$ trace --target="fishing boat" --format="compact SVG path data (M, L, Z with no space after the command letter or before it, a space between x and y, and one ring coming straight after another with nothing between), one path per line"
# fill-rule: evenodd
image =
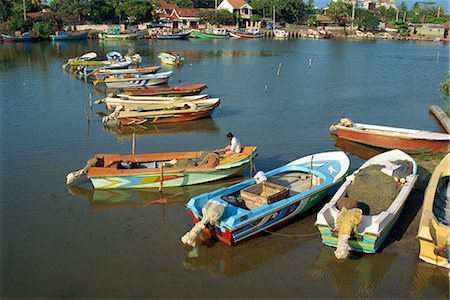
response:
M110 28L112 29L108 29L106 32L100 33L98 35L99 39L107 41L108 40L115 40L113 41L122 40L132 40L143 39L146 32L142 31L122 32L120 32L119 28Z
M447 154L435 169L431 177L425 192L421 219L417 236L420 243L420 251L419 258L423 261L443 267L450 268L449 256L450 250L450 154Z
M315 224L320 232L323 244L337 248L335 254L339 259L346 258L350 250L369 253L376 253L394 226L402 211L406 201L418 178L417 165L414 159L403 151L397 149L381 153L367 160L363 165L347 178L331 199L318 213ZM347 221L354 222L349 225Z
M275 29L273 30L274 38L277 39L287 39L289 34L287 31L280 29Z
M139 87L146 86L163 84L167 83L170 78L173 74L172 70L171 71L164 72L153 74L133 74L115 75L111 75L114 77L108 77L101 80L97 80L93 81L94 86L100 86L103 84L108 88L118 88Z
M264 33L258 30L246 30L248 31L240 30L230 30L229 33L231 37L242 38L262 38L264 35Z
M87 39L89 35L89 31L56 31L54 35L50 35L50 38L54 41L73 40L85 40Z
M80 74L83 77L87 78L91 80L102 80L106 77L113 75L113 76L117 75L144 74L153 74L158 72L162 68L159 66L152 66L150 67L139 68L125 69L110 69L101 67L90 69L85 68Z
M114 111L118 106L122 106L122 109L126 111L129 110L139 111L159 109L166 109L170 108L183 107L186 103L184 102L192 102L198 104L200 104L196 101L205 99L209 96L206 94L190 96L174 97L148 96L132 96L119 94L115 96L114 95L95 101L94 105L95 104L100 104L104 103L109 111Z
M203 32L198 30L192 30L190 35L195 38L204 39L226 39L230 37L230 36L225 28L212 28L212 27L204 30Z
M209 98L202 100L184 102L181 107L146 110L142 111L123 111L121 107L117 107L111 114L102 118L103 123L119 123L122 125L132 125L169 123L189 121L209 117L213 113L214 109L220 105L220 98Z
M256 154L256 146L245 146L240 154L225 154L212 151L177 152L124 155L116 154L97 154L87 162L85 167L78 171L69 173L66 178L66 183L70 184L85 174L90 180L95 189L119 189L142 188L177 187L204 183L241 175L246 169L251 160Z
M23 33L24 34L14 36L3 34L1 36L4 42L26 42L37 41L38 39L32 36L31 35L31 34L27 32Z
M188 39L190 36L191 32L190 31L188 32L184 32L168 34L158 34L156 35L156 39Z
M366 124L358 123L354 123L349 119L340 119L340 123L330 127L330 132L336 134L340 138L377 147L389 149L399 149L409 153L421 153L450 152L450 134L438 133L422 130L418 130L401 128Z
M264 173L258 172L253 178L234 185L194 197L185 205L195 224L194 228L182 238L182 242L192 246L196 245L195 238L201 231L230 246L251 238L264 231L271 229L284 223L318 203L326 194L328 190L345 176L349 167L349 160L346 154L340 151L313 154L300 158L280 167ZM212 220L211 216L215 216Z
M71 58L65 63L62 66L63 69L73 74L88 74L94 70L99 68L106 69L122 69L127 68L133 63L137 63L131 57L127 57L122 60L93 60L97 57L97 53L93 52L89 52L79 57Z
M173 65L182 65L184 61L184 57L178 56L180 55L175 56L169 53L159 53L158 56L162 64Z
M207 87L206 84L192 84L190 85L179 86L171 87L162 87L143 89L125 89L123 94L127 94L136 96L140 95L153 96L180 96L197 95Z

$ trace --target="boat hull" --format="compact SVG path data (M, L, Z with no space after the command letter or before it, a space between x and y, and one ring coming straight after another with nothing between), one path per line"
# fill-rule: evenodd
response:
M112 82L105 81L105 84L107 88L120 88L139 87L157 85L164 84L168 82L169 81L169 77L165 78L156 78L152 79L146 78L137 78L133 80L126 81Z
M196 31L194 30L189 34L193 37L201 39L228 39L230 36L228 34L224 35L220 34L212 34Z
M429 140L409 138L404 138L396 136L387 136L374 133L360 132L352 130L348 130L345 128L337 128L336 132L338 137L344 139L372 146L389 149L400 149L409 153L422 153L449 152L449 141L443 140Z
M102 33L98 35L100 39L105 40L132 40L143 39L144 37L144 33L142 32L143 33L124 34L108 34Z
M190 32L186 33L173 34L165 35L158 35L157 34L156 39L188 39L190 36Z
M169 97L176 96L183 96L196 95L206 88L206 84L198 84L191 86L185 86L170 88L161 88L148 90L142 89L126 89L124 92L134 96L165 96Z
M88 38L89 32L85 32L80 34L68 34L64 32L58 32L58 34L52 35L50 35L51 39L54 41L73 40L85 40Z

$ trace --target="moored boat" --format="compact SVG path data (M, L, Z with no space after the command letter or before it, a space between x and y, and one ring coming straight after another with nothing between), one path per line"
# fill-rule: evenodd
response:
M26 42L37 41L38 39L32 36L30 33L26 32L20 35L14 36L3 34L1 36L4 42Z
M379 154L369 159L351 175L347 177L345 181L329 201L319 212L315 223L321 234L323 244L338 248L335 252L336 257L340 259L346 258L350 250L369 253L377 252L398 219L402 211L406 201L418 178L417 165L414 159L403 151L396 149Z
M280 29L275 29L273 30L274 38L277 39L287 39L289 34L287 31Z
M163 187L173 187L190 185L208 182L241 175L247 167L252 157L256 156L256 146L245 146L241 153L233 155L218 153L214 151L177 152L165 153L123 155L117 154L97 154L87 162L85 167L79 171L68 173L66 183L69 184L81 176L86 175L96 189L154 188Z
M389 149L399 149L409 153L446 152L450 151L450 134L438 133L422 130L418 130L401 128L366 124L358 123L354 123L349 119L341 119L340 123L330 127L330 132L335 133L340 138L377 147Z
M110 76L111 75L115 75L144 74L153 74L158 72L161 68L160 66L152 66L150 67L139 68L117 69L110 69L101 67L99 68L94 68L94 69L83 72L83 76L93 80L102 80L106 77Z
M421 218L417 237L420 243L420 251L419 258L426 262L440 266L450 268L449 256L450 250L450 154L447 154L433 172L425 192Z
M146 32L142 31L124 32L119 32L119 30L117 29L113 29L111 30L106 31L108 32L100 33L98 35L99 39L107 41L108 40L113 40L117 41L124 40L132 40L143 39Z
M206 234L214 237L228 245L233 245L253 237L262 232L280 225L290 220L295 216L305 211L319 202L326 194L328 190L344 177L349 167L349 160L346 154L340 151L313 154L300 158L280 167L265 173L258 172L255 177L232 186L194 197L185 205L195 224L194 228L182 238L182 242L192 246L196 244L195 237L202 231Z
M207 98L209 99L198 100L194 102L190 101L186 102L185 101L181 107L172 107L164 109L156 109L140 111L122 111L120 107L116 107L115 111L109 115L102 118L103 123L115 123L120 122L121 125L131 125L152 124L169 123L189 121L209 117L213 113L214 109L220 105L220 98Z
M87 39L89 35L89 31L67 31L69 32L63 31L56 31L54 35L50 35L50 37L53 41L72 40L83 40Z
M166 72L162 72L154 74L142 74L144 75L136 74L127 74L120 76L108 77L101 80L96 80L92 83L96 86L103 84L108 88L119 88L138 87L163 84L167 83L170 78L173 74L172 70Z
M175 56L169 53L159 53L158 56L162 64L173 65L182 65L184 61L184 57L182 57L178 54Z
M259 31L254 31L234 30L230 30L229 33L231 37L242 38L262 38L264 35L264 33L258 30Z
M171 87L162 87L142 89L125 89L123 93L136 96L140 95L153 96L183 96L194 95L198 94L206 88L206 84L192 84L190 85L179 86Z
M191 32L190 31L188 32L184 32L168 34L160 34L156 35L156 39L188 39L190 36Z
M196 30L192 30L190 35L195 38L206 39L226 39L230 37L226 29L224 28L208 28L203 31Z

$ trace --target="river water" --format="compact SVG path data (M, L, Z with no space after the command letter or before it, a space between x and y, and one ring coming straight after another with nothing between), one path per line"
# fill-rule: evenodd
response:
M232 248L210 240L194 250L181 244L180 237L192 227L192 221L183 205L190 197L233 183L237 179L190 187L165 189L161 195L151 190L117 191L94 191L85 178L67 188L64 175L83 166L94 153L131 153L132 133L137 135L136 153L213 149L227 145L226 133L231 131L246 145L258 145L257 169L266 171L308 154L339 149L346 151L351 161L351 171L380 151L369 147L338 141L329 135L328 127L346 116L358 122L437 131L442 130L428 111L430 105L444 106L438 85L446 79L449 57L448 46L438 43L383 41L362 42L323 40L283 40L255 40L201 41L156 41L150 40L101 43L97 41L17 44L0 44L1 164L1 299L26 298L60 299L65 298L343 298L430 298L449 299L448 271L419 261L419 249L416 237L423 194L431 172L443 155L415 155L420 168L420 179L399 220L379 253L370 255L355 254L345 261L335 260L333 249L322 245L314 224L315 215L323 203L272 234L265 234ZM61 65L69 58L94 50L101 56L110 50L139 52L143 58L143 66L158 65L157 53L164 51L179 53L187 59L184 66L172 69L175 73L168 84L207 83L207 93L222 100L222 105L211 118L182 124L129 129L104 127L96 113L105 111L104 107L96 106L89 112L89 94L95 101L105 95L94 91L92 86L63 72ZM88 124L85 107L91 120Z

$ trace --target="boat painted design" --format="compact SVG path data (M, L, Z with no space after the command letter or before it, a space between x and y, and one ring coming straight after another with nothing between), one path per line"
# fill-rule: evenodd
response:
M126 75L122 76L117 76L105 78L101 81L97 80L92 83L96 86L103 83L107 88L119 88L138 87L163 84L167 83L170 78L173 74L172 70L167 72L163 72L154 74L145 74L141 75L137 74L136 75L130 74L130 76Z
M220 98L209 98L200 103L186 102L184 103L183 107L178 107L174 109L158 110L151 110L139 112L140 111L118 111L118 116L113 119L119 120L121 125L132 125L170 123L195 120L203 118L210 117L216 107L220 105Z
M193 198L185 205L195 224L203 218L202 211L203 207L211 200L223 206L224 210L223 214L215 225L208 224L203 232L230 246L244 241L256 236L265 230L271 229L284 223L318 203L326 194L330 188L343 178L349 169L349 160L346 154L340 151L313 154L293 161L281 167L269 171L264 174L267 178L267 182L271 185L278 185L287 190L277 201L249 209L249 200L242 198L242 191L256 186L256 179L250 179L226 188L219 189ZM245 199L245 206L237 204L242 203L239 199Z
M169 96L167 97L176 96L180 96L197 95L207 87L206 84L194 84L188 85L171 87L165 88L166 87L161 87L142 89L125 89L123 94L127 94L135 96L140 96L138 95L147 96Z
M107 97L103 99L96 101L95 104L105 103L107 109L111 111L115 111L116 107L121 106L123 110L138 111L159 109L180 108L184 106L189 102L195 103L200 106L202 101L206 99L209 96L207 94L179 97L162 97L154 96L150 97L142 96L131 96L119 94L115 97Z
M188 39L190 36L191 32L189 31L190 32L185 32L170 34L164 34L156 35L156 39Z
M420 251L419 258L423 261L443 267L450 268L449 254L450 252L450 154L447 154L435 169L426 188L424 198L421 218L417 237L420 243Z
M26 42L37 41L38 39L32 36L31 35L30 33L26 32L18 36L14 36L2 34L1 36L4 42Z
M242 38L260 38L264 37L264 33L258 30L259 31L253 31L235 30L230 30L229 33L231 37Z
M191 32L191 36L195 38L204 39L226 39L230 37L230 36L225 28L208 28L203 31L193 30Z
M173 187L190 185L203 183L241 175L245 170L250 162L250 158L256 156L256 147L252 146L246 146L240 154L224 154L219 155L213 154L208 156L205 164L188 167L181 167L171 166L171 161L176 160L195 160L201 158L205 151L189 152L179 152L147 154L122 155L118 154L96 154L95 157L101 162L87 171L87 175L95 189L159 188L162 184L165 187ZM119 165L124 168L118 168Z
M73 40L85 40L87 39L89 35L89 31L76 31L70 32L60 31L56 31L54 35L50 35L50 38L54 41Z
M136 31L138 32L124 33L99 33L98 35L99 39L104 40L112 40L116 41L125 40L132 40L143 39L145 34L145 32L141 31Z
M158 56L162 64L173 65L182 65L184 61L184 58L180 56L175 56L169 53L159 53Z
M318 213L315 224L320 232L323 244L337 248L338 238L335 228L336 220L340 212L337 206L337 201L342 198L347 196L347 190L354 180L356 175L363 169L375 165L383 166L388 169L395 165L395 161L406 161L410 163L412 167L411 173L404 178L404 183L399 183L401 188L395 198L387 209L375 215L362 215L362 221L358 226L355 234L348 241L351 250L369 253L376 253L394 226L402 211L406 201L416 182L418 177L417 170L417 165L414 159L403 151L396 149L376 155L368 160L350 176L347 177L346 180L329 201ZM374 189L373 193L378 193ZM360 199L353 199L357 201Z
M342 121L347 119L342 119L340 123L330 127L330 131L335 134L340 138L372 146L388 149L399 149L409 153L421 153L450 152L450 134L430 132L431 131L409 129L376 125L357 123Z

